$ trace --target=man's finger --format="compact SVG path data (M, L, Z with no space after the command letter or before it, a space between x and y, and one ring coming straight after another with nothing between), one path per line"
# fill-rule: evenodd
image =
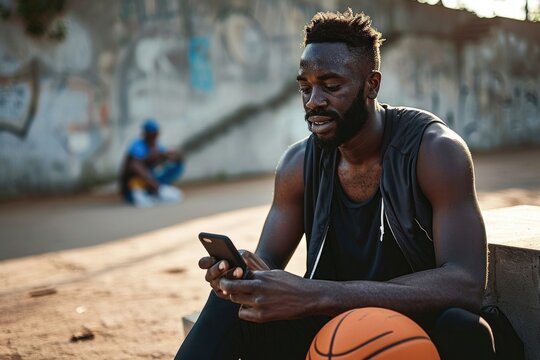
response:
M228 279L224 277L220 279L219 286L223 291L229 294L234 293L252 293L254 285L252 280L251 280Z
M215 264L207 270L206 274L205 279L207 282L211 282L221 277L225 274L226 274L229 269L229 265L228 265L227 261L223 260Z
M206 256L208 257L203 257L199 260L198 264L201 269L208 269L216 263L216 261L218 260L213 257Z
M231 293L229 294L228 294L230 301L235 303L242 304L240 305L251 307L256 305L254 298L252 294L244 293Z
M243 258L247 265L249 269L256 270L268 270L270 269L266 263L258 256L257 255L250 252L242 249L243 250L239 250L239 252Z
M238 314L240 319L252 322L259 323L266 321L266 320L262 318L262 314L260 310L252 307L242 305L239 310Z
M217 296L222 299L226 300L230 300L229 297L229 295L225 294L219 289L214 289L213 287L213 290L216 295Z
M237 279L241 279L243 277L244 273L242 268L238 267L234 269L233 273L233 277Z

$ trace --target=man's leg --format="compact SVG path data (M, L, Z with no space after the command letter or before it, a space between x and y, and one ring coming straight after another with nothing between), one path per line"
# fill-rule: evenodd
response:
M182 201L183 197L183 194L181 190L171 185L174 181L180 177L183 172L184 168L184 162L169 162L159 167L153 171L153 175L160 185L156 197L160 202L171 203Z
M231 302L220 299L212 291L209 298L198 319L182 344L174 360L205 359L221 359L225 360L232 359L237 360L240 355L240 351L241 341L238 314L239 306Z
M439 316L433 329L430 333L430 335L436 346L442 359L446 360L461 359L459 360L475 359L473 360L495 359L494 342L491 329L485 320L478 315L460 308L450 308L444 312Z
M199 318L178 351L175 360L198 359L212 359L235 360L239 359L246 360L255 359L259 360L270 359L304 359L313 338L321 327L328 321L329 317L312 317L298 320L269 322L260 324L244 321L238 318L239 305L221 299L212 293Z
M155 201L153 197L147 192L146 187L146 182L141 178L137 177L133 177L128 183L128 192L125 196L126 200L128 201L137 207L141 208L150 207L154 205Z
M282 359L301 360L305 359L312 341L318 332L331 318L324 316L317 316L294 320L275 321L260 324L241 321L241 325L244 337L244 344L249 344L241 354L242 360L269 360Z

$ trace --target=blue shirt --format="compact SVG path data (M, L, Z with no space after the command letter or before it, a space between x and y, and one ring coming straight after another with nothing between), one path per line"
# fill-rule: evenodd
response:
M130 146L128 152L128 156L141 160L143 160L148 156L150 152L150 148L146 142L142 139L138 139L133 141L133 142ZM158 143L156 146L158 150L163 153L167 151L167 149L162 145Z

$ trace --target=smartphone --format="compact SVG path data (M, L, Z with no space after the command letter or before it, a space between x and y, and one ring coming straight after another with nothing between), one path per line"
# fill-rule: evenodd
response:
M241 267L243 270L244 278L247 274L247 266L244 260L230 239L224 235L201 232L198 237L202 244L206 249L209 255L219 260L227 260L231 270L237 267Z

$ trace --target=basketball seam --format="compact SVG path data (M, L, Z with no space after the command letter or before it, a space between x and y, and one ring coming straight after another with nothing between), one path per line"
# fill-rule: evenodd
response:
M431 340L427 337L423 336L415 336L417 337L412 337L400 340L386 346L376 351L364 358L364 360L368 360L393 347L407 342L418 340L426 340L430 341Z
M328 356L328 359L331 359L332 355L332 349L337 332L339 328L342 323L354 310L350 310L339 322L333 332L331 341L329 347L329 353L325 354L320 351L317 346L317 341L316 343L317 337L315 340L314 348L317 353L322 356Z
M346 318L353 313L354 310L352 310L342 318L337 325L332 336L332 337L329 349L328 359L331 360L331 359L333 355L333 347L335 340L336 335L337 337L337 333L341 325Z
M393 333L393 331L388 331L370 339L359 345L351 349L341 353L331 354L334 356L343 356L355 351L366 345L375 341L383 337Z

